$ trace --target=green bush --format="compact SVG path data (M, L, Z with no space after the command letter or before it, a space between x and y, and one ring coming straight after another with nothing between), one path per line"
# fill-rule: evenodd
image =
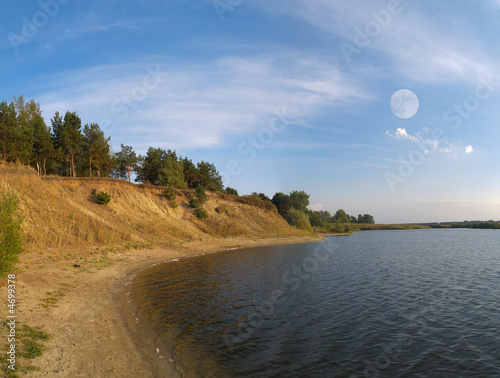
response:
M190 202L189 200L189 205L191 208L198 209L201 205L200 206L200 201L195 197L191 197Z
M177 194L175 190L174 189L169 187L170 188L166 188L162 193L162 194L169 202L171 206L175 208L176 207L178 206L177 200Z
M102 205L107 204L111 201L111 196L109 193L103 192L98 192L96 198L97 196L97 203Z
M336 232L343 233L347 233L351 232L352 229L350 224L348 223L343 223L337 222L334 229Z
M291 225L303 230L306 230L312 232L312 228L310 223L309 216L303 212L292 207L287 213L285 217L285 220Z
M225 194L232 195L238 197L239 195L238 196L238 191L235 189L228 187L227 187L225 191L227 193Z
M208 213L207 210L200 206L201 207L198 207L196 211L196 215L199 219L203 219L208 217Z
M162 194L167 200L171 201L175 200L177 196L176 192L173 188L169 187L163 190Z
M23 252L23 236L21 228L22 222L22 218L18 211L19 201L16 194L10 190L4 190L0 198L0 276L3 277L11 273L18 260L19 255Z
M204 188L200 185L198 185L195 190L196 196L198 199L200 203L204 203L208 201L208 199Z

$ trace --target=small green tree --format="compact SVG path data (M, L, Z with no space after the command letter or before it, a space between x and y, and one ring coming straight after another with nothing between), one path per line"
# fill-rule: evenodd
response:
M97 196L97 203L103 205L108 204L111 200L111 196L109 193L103 192L98 192L96 198Z
M257 196L261 198L263 200L271 202L273 201L266 195L267 194L254 192L253 191L252 196Z
M196 196L198 199L200 203L204 203L208 201L208 197L207 197L205 189L200 185L198 185L195 190Z
M336 226L335 225L336 232L342 233L346 232L346 225L345 223L341 223L337 221Z
M189 202L189 206L192 208L197 209L201 206L199 201L198 198L194 197L191 197Z
M189 202L189 206L194 209L195 209L195 213L196 215L199 219L203 219L208 217L208 213L206 209L202 206L199 199L193 196L191 198Z
M196 216L200 219L204 219L208 217L208 213L206 209L201 206L196 209Z
M335 214L333 217L333 221L335 222L344 223L350 223L350 217L343 209L339 209Z
M0 276L3 277L11 273L18 260L19 255L23 252L23 236L21 228L22 218L18 211L19 201L16 194L10 190L4 190L0 198Z
M231 195L238 197L239 195L237 190L233 188L227 187L225 190L226 194Z
M171 206L175 208L176 207L178 206L177 200L177 196L176 191L172 188L168 187L163 190L162 194L169 202Z
M167 200L171 201L175 200L177 195L174 189L170 187L168 187L163 190L162 194Z
M306 230L312 232L312 229L308 215L303 212L292 207L287 213L285 217L285 220L291 225L303 230Z

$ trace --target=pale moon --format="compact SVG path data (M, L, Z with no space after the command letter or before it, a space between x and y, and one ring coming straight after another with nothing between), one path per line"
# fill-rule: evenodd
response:
M391 98L390 104L391 110L393 114L400 118L407 119L413 117L417 112L419 108L419 101L417 96L411 91L406 89L402 89L394 93Z

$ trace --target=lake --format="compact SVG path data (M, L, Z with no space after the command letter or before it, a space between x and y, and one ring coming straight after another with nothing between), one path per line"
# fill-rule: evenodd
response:
M186 377L434 377L500 376L500 230L432 229L401 231L370 231L348 236L331 236L322 242L237 250L205 255L157 265L139 273L131 286L134 314L151 336L162 359L173 359L178 370Z

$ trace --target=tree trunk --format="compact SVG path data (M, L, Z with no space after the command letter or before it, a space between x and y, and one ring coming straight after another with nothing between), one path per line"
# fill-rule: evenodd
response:
M46 176L46 162L47 158L45 156L43 159L43 175Z
M5 144L4 143L3 152L3 160L5 164L6 161L6 142L7 144L6 139L6 133L4 130L3 140Z
M129 182L131 182L131 171L130 166L127 165L128 179Z
M90 177L92 177L92 158L90 155L89 160L89 169Z
M71 158L71 165L72 177L76 177L74 166L74 156L72 153Z

